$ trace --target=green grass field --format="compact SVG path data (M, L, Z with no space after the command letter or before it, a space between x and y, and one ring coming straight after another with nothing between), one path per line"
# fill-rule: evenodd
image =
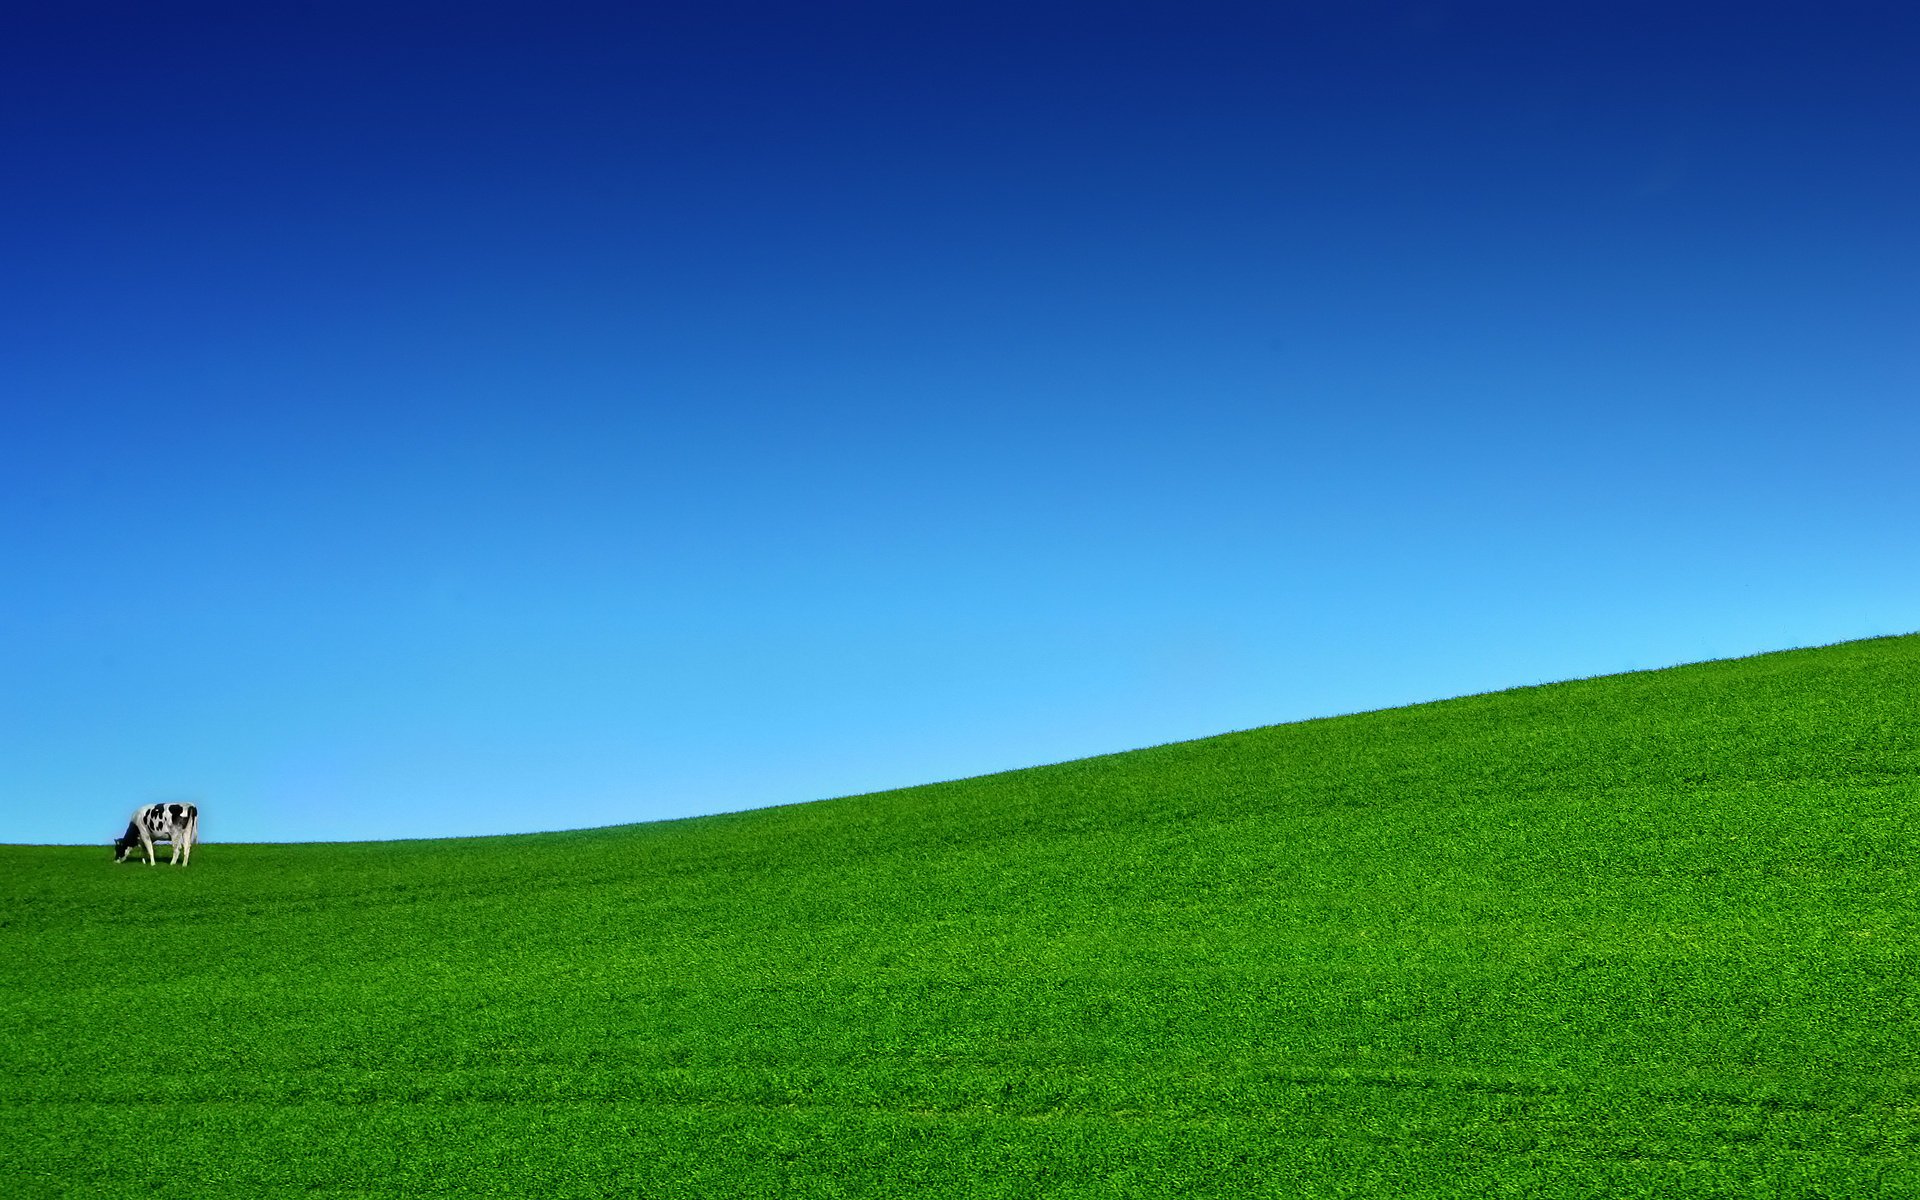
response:
M112 864L105 844L125 815L103 810L98 847L0 847L0 1185L7 1197L147 1195L898 1196L1860 1197L1920 1195L1920 701L1920 635L1533 688L1267 729L983 778L723 817L526 837L345 845L205 845L185 872Z

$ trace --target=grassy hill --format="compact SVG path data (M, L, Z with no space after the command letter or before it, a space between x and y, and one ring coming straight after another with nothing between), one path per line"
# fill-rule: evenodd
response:
M112 866L102 847L0 847L0 1184L10 1197L143 1195L938 1196L1860 1196L1920 1194L1919 636L1531 688L1262 730L982 778L732 816L536 836L421 842L283 846L205 845L186 872Z

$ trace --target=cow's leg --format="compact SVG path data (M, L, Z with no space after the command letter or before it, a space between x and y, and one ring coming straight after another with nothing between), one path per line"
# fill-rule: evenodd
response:
M151 832L142 823L140 831L145 864L151 866L156 865L157 857Z

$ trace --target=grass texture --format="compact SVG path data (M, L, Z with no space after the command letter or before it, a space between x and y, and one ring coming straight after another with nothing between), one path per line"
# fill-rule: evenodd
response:
M1142 1197L1920 1196L1920 880L1915 869L1920 637L1902 637L1532 688L1259 730L982 778L743 814L557 834L425 842L204 846L186 871L112 865L101 847L0 847L0 1190L10 1197L355 1195Z

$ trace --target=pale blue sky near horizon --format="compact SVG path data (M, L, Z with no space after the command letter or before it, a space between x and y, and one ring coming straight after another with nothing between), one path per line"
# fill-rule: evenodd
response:
M461 5L68 5L0 20L0 611L0 801L10 842L106 843L140 802L197 799L209 841L365 840L578 828L808 801L1513 686L1920 629L1920 470L1920 156L1920 11L1892 4L1405 3Z

